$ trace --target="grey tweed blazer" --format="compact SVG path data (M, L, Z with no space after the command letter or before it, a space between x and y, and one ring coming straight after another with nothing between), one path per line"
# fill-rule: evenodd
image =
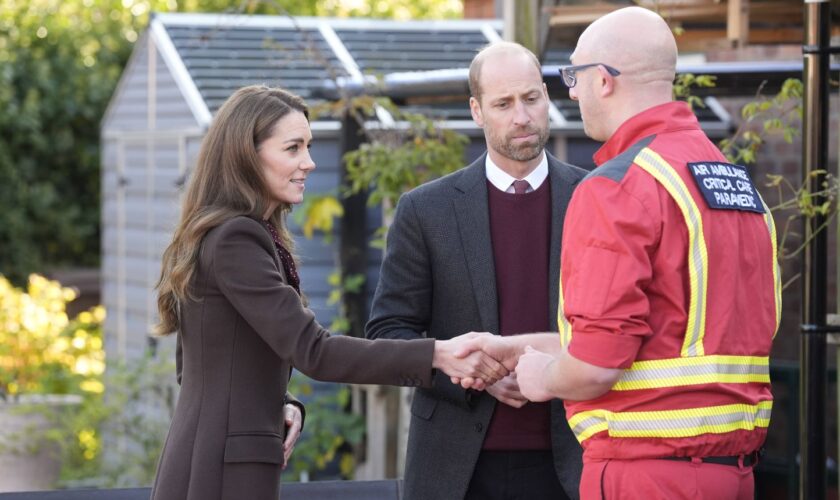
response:
M386 250L366 332L368 338L383 339L450 338L469 331L499 332L495 273L490 231L485 160L483 156L468 167L417 188L401 197L388 235ZM443 374L436 374L433 387L416 390L412 404L405 476L405 500L460 500L465 495L497 401L486 393L463 390ZM587 171L564 163L548 155L552 210L549 324L556 328L561 237L566 208L574 188ZM577 498L581 468L581 448L568 427L562 402L556 399L551 404L552 439L555 468L559 479L570 498Z

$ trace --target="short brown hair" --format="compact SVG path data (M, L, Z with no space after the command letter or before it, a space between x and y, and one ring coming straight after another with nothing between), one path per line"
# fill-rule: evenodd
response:
M496 52L509 53L519 53L526 54L531 59L538 71L542 74L541 64L538 59L530 50L518 43L506 41L497 41L484 46L480 49L471 62L469 69L469 88L471 96L480 101L481 95L480 76L482 67L486 59Z

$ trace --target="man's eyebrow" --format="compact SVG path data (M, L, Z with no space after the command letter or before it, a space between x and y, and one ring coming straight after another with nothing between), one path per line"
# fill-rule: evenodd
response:
M507 100L513 98L517 95L517 92L512 91L509 89L505 89L505 90L501 92L494 96L491 100L497 101L498 100Z

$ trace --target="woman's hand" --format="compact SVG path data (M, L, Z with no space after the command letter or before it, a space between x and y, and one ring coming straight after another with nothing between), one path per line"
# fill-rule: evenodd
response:
M302 415L300 410L296 404L285 404L284 409L284 421L286 429L286 435L284 443L284 460L283 471L287 467L291 455L302 429Z
M494 337L490 334L485 332L472 332L447 340L436 340L432 367L441 370L450 377L453 383L460 383L465 388L470 388L481 390L508 375L509 371L506 367L478 347L472 348L464 348L474 339Z

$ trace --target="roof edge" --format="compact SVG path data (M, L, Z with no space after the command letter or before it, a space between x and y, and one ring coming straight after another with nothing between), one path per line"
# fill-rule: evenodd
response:
M502 21L498 19L461 19L402 21L385 19L321 17L281 15L271 15L184 13L155 13L154 18L168 26L176 26L261 27L281 27L290 28L296 26L307 29L318 29L319 25L326 23L335 29L386 30L397 29L402 30L411 29L422 30L459 31L465 29L476 30L488 25L497 29L503 29Z
M137 57L139 52L138 48L145 42L149 35L147 30L140 35L134 45L125 66L120 73L120 77L112 93L105 110L99 123L100 136L104 136L106 127L110 120L113 112L120 97L125 90L129 76L127 69L131 67Z
M154 42L159 53L167 66L200 127L207 128L213 119L206 102L200 93L165 28L160 15L155 15L151 19L148 29L151 38Z

